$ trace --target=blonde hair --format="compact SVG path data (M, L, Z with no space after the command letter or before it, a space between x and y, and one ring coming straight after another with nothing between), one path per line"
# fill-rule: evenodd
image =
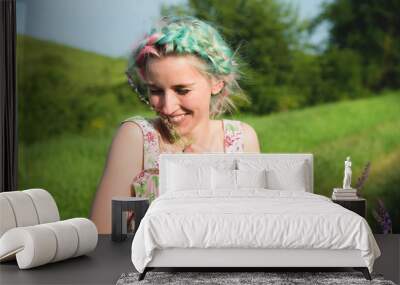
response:
M240 87L237 81L239 77L239 67L236 59L236 55L227 44L216 29L209 24L193 17L186 16L182 17L164 17L151 31L131 54L129 59L127 73L128 81L131 85L135 85L133 79L137 74L141 83L145 81L146 69L149 57L160 57L170 55L194 55L206 64L203 66L196 65L200 72L211 77L224 81L224 86L218 94L211 96L210 109L210 116L214 117L218 116L227 111L231 111L236 108L231 97L234 96L247 100ZM144 102L148 102L147 98L147 94L138 94Z

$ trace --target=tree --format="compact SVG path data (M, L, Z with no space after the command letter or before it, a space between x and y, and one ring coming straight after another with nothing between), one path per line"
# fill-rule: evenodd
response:
M354 0L337 0L332 2L324 4L321 14L313 20L311 28L313 29L323 22L328 21L330 24L330 34L327 52L328 53L332 50L347 50L352 51L360 56L362 68L362 84L367 88L373 91L380 91L387 88L398 89L400 85L400 0L387 0L383 1L373 0L364 1Z
M280 93L287 90L291 80L294 62L293 52L299 47L300 42L301 30L297 16L292 6L286 5L273 0L233 0L229 1L209 0L189 0L187 6L175 6L163 7L162 15L191 15L211 23L219 29L229 44L234 48L238 48L243 66L243 77L241 81L241 85L252 101L251 105L242 107L242 110L260 113L266 113L279 110ZM290 104L284 106L292 106Z

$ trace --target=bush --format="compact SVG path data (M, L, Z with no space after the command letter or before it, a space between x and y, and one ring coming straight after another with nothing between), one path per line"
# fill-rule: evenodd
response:
M117 81L111 76L111 72L104 72L99 75L87 74L87 70L80 69L78 63L78 56L86 57L89 64L95 67L102 58L91 55L84 55L79 51L70 52L67 47L63 47L64 51L60 51L60 48L44 42L28 40L26 50L25 57L19 57L17 61L18 74L17 80L18 102L18 119L19 137L21 142L30 143L44 140L66 133L73 133L80 134L98 132L104 129L109 122L113 122L121 114L142 111L145 107L130 89L123 76L123 71L121 67L122 80ZM113 60L108 60L108 65L113 66ZM47 48L39 48L34 45L41 45ZM105 77L99 80L97 76Z

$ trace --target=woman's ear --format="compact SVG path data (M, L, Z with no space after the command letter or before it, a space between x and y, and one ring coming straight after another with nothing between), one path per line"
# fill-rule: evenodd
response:
M212 81L212 89L211 91L212 95L216 95L220 93L224 87L224 81L222 80L213 78Z

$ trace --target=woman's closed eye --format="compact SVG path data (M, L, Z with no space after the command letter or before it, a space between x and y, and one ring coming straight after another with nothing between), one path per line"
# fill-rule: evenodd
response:
M178 88L174 90L178 95L184 95L188 94L191 90L190 89L182 88ZM160 96L164 94L164 91L161 89L149 89L149 91L151 95L155 95Z
M192 90L183 88L178 88L174 91L180 95L185 95L187 94Z
M159 89L154 89L150 88L149 91L151 95L163 95L164 91L163 93L163 90Z

